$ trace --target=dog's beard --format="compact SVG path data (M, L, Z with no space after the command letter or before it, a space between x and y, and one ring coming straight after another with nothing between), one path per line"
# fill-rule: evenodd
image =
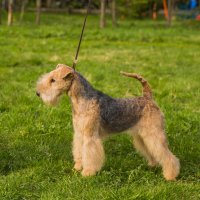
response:
M58 93L49 93L45 94L41 94L41 98L45 104L49 105L50 106L56 106L58 104L59 100L59 98L60 94Z

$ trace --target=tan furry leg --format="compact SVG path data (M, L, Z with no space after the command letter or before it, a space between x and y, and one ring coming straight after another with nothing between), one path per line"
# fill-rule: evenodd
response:
M152 167L156 166L157 162L156 161L151 155L145 145L142 139L138 134L135 134L133 135L134 139L134 145L137 150L147 159L148 163L148 165Z
M104 162L104 151L101 139L97 136L84 136L83 149L83 168L82 175L85 176L89 176L94 175L101 169Z
M73 139L73 155L75 164L74 167L75 170L80 171L82 168L82 155L83 141L83 137L80 133L76 132L75 133Z
M163 174L166 180L176 180L176 178L179 174L180 170L180 165L179 161L171 152L168 148L168 147L165 135L163 130L158 129L160 128L154 127L155 128L148 127L148 129L144 130L140 133L140 135L143 139L144 143L148 149L149 152L162 167L163 171Z

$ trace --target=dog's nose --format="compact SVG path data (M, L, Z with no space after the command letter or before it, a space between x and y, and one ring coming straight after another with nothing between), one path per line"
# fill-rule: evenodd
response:
M36 94L39 98L40 97L40 93L38 92L36 92Z

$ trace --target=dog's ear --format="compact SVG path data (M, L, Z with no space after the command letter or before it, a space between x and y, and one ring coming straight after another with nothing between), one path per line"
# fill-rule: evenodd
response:
M67 75L66 73L64 77L63 75L63 80L66 80L64 81L72 79L74 77L74 73L72 72L68 72Z

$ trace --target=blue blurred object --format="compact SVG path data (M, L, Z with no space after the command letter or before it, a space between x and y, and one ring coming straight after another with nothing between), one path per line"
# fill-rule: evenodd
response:
M195 9L198 5L198 4L197 0L190 0L186 3L180 3L178 4L178 8L182 10L188 10Z
M189 3L189 9L193 9L197 7L198 5L197 0L190 0Z
M199 14L199 10L197 9L198 7L198 0L186 0L188 1L184 0L186 1L182 1L178 3L178 9L180 9L176 11L176 16L177 14L180 18L185 19L196 19L196 18Z

